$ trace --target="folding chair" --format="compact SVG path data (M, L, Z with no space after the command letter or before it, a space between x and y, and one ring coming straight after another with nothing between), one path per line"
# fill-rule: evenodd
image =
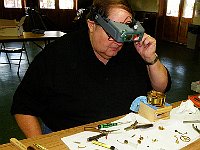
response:
M20 79L19 73L20 67L20 66L22 58L22 55L24 51L28 62L28 64L30 64L28 56L25 45L24 41L22 44L22 47L21 48L13 47L6 47L5 43L1 43L0 50L0 55L1 57L1 53L5 53L7 58L7 61L9 62L5 63L0 63L3 64L9 64L11 70L11 60L19 60L19 62L15 65L19 65L18 66L17 74ZM10 53L19 53L20 55L20 57L15 59L11 59L8 54L12 54Z

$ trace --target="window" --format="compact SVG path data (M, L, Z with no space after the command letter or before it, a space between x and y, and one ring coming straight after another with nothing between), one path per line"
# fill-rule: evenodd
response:
M22 0L4 0L4 7L7 8L22 8ZM73 3L75 3L74 0L59 0L59 9L74 9L75 4ZM40 8L43 9L55 9L55 1L57 0L38 0L40 3ZM23 2L26 2L26 0L23 0Z
M22 8L22 5L21 0L4 0L4 7L7 8Z
M43 9L55 9L55 0L40 0L40 8Z
M59 8L62 9L73 9L74 7L74 0L59 0Z
M167 11L166 16L171 16L178 17L179 12L179 8L180 0L168 0L167 3Z
M180 0L168 0L167 5L167 12L166 14L167 16L171 16L178 17L179 13L179 10ZM193 14L193 11L195 0L184 0L183 13L182 17L187 18L192 18Z
M186 18L192 18L193 15L193 11L195 0L185 0L183 11L183 17Z

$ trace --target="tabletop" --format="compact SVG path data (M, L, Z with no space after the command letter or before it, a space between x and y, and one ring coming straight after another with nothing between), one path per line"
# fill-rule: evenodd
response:
M23 32L23 35L19 36L0 36L0 42L17 42L32 41L48 40L53 40L62 36L65 34L67 34L61 31L45 31L44 34L38 34L30 32Z
M84 131L84 127L88 127L87 126L91 127L91 126L95 127L100 124L112 122L119 119L123 117L124 116L118 116L118 117L107 119L105 120L92 123L76 127L51 133L50 134L42 135L33 138L23 139L25 140L20 140L24 145L29 146L34 144L35 143L39 144L45 147L49 150L69 150L69 149L61 140L61 138L78 133ZM184 150L198 150L200 146L200 139L199 139L194 142L190 144L183 148L181 149ZM10 143L8 143L6 144L0 145L0 149L3 150L8 150L12 149L13 150L17 150L17 147L16 147ZM181 101L180 101L172 104L173 109L174 108L180 105Z

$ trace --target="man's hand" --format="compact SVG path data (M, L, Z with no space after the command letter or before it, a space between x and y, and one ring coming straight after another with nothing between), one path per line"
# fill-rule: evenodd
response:
M156 40L152 37L151 36L146 34L145 32L144 35L141 41L139 42L137 42L133 45L135 45L136 49L141 56L145 61L150 63L151 62L155 60L156 56Z

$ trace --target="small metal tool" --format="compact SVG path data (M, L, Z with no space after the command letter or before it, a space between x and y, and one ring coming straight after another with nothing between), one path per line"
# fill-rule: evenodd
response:
M153 127L153 124L139 124L139 126L137 121L135 121L134 124L133 124L130 126L123 129L127 131L128 131L132 129L145 128Z
M128 127L127 127L123 129L127 131L132 129L138 124L137 120L133 123L135 124L133 124Z
M180 138L183 142L190 142L190 140L191 140L189 136L181 135Z
M153 127L153 124L143 124L139 125L136 125L134 129L141 128L145 129L146 128Z
M121 129L111 130L100 130L94 127L84 127L84 131L90 131L102 133L108 134L113 132L116 131L120 130Z
M102 133L88 138L87 137L87 141L90 141L88 142L92 141L96 140L96 141L100 138L104 136L106 136L110 133L115 132L113 131L117 131L120 129L114 130L100 130L94 127L84 127L84 131L90 131Z
M46 150L48 149L39 144L34 143L33 145L37 147L38 149L42 150Z
M193 123L192 125L193 129L199 133L200 135L200 129L197 128L197 125L196 127Z
M189 120L187 121L183 121L183 123L200 123L200 120Z
M96 132L100 132L100 130L94 127L84 127L84 131L89 131Z
M88 138L87 137L87 141L90 141L97 140L102 137L105 136L109 135L106 133L102 133Z

